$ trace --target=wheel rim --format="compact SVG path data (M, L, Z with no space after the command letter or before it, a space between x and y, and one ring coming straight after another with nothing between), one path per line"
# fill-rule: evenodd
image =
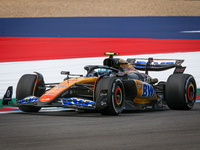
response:
M122 91L120 87L118 86L115 91L115 102L117 106L120 106L121 105L123 100Z
M187 90L187 96L190 102L191 101L194 99L195 95L195 89L193 84L191 83L190 83Z

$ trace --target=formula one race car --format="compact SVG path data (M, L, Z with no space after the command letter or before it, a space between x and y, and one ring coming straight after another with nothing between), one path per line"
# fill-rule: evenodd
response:
M9 87L4 97L3 102L4 105L9 105L18 106L21 111L28 112L38 112L43 107L57 107L72 108L82 110L95 110L104 115L118 115L124 110L132 110L136 109L143 110L149 108L156 109L167 105L170 109L179 110L187 110L192 109L196 99L196 94L197 92L195 79L191 74L183 74L186 67L181 66L184 60L177 60L167 59L163 60L150 58L146 59L136 59L130 58L125 61L119 58L113 58L113 55L118 55L118 53L104 53L110 56L103 61L103 65L90 65L83 67L87 72L86 76L70 74L67 70L60 73L67 76L62 83L55 83L45 84L43 76L39 73L35 72L35 74L26 74L21 77L18 83L16 91L16 105L10 102L12 90L12 87ZM170 76L166 82L160 82L156 79L151 78L148 74L148 71L163 71L171 68L175 68L174 73ZM136 70L142 70L146 73L140 73Z

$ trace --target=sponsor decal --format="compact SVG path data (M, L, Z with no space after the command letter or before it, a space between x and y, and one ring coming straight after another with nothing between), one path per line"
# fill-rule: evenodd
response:
M43 101L47 101L51 98L42 98L44 99L40 99Z
M142 83L140 81L138 85L139 89L143 88L142 87Z
M170 60L172 61L162 60L157 60L159 61L155 61L150 64L154 65L152 64L159 65L166 65L175 64L175 61ZM141 64L145 64L148 62L144 60L145 61L140 60L142 61L136 61L136 63Z
M142 95L140 96L144 97L153 98L155 96L155 92L154 88L150 85L146 83L143 83L143 88Z
M174 73L183 73L185 71L186 67L179 66L175 68Z
M96 107L96 103L90 100L88 100L77 98L63 98L62 100L62 104L65 106L76 108L94 108Z
M100 96L107 96L107 93L100 93Z
M27 97L23 99L18 101L17 104L29 104L34 103L38 101L39 97L31 96L29 97Z
M11 93L9 89L6 94L7 97L10 97Z
M68 86L56 86L59 88L66 88Z
M133 69L133 68L129 66L130 67L125 66L123 67L124 71L132 71Z
M107 90L103 90L100 92L100 96L107 96Z

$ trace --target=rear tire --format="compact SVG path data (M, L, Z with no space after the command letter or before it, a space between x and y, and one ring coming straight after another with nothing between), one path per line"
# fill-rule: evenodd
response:
M41 96L36 94L39 92L35 92L39 90L37 88L38 82L36 86L35 84L36 84L37 75L31 74L26 74L22 76L19 81L17 85L16 94L16 99L17 101L20 100L24 99L25 97L32 96ZM38 112L41 108L42 107L30 106L26 105L28 106L23 105L25 106L19 106L19 109L25 112ZM35 90L34 88L35 86Z
M173 74L168 78L166 86L166 101L169 108L175 110L188 110L192 109L196 100L196 92L197 92L195 79L194 78L192 75L186 74Z

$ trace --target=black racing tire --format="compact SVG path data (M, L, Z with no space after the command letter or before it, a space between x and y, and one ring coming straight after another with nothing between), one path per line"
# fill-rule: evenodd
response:
M189 74L174 74L170 76L167 81L165 91L166 102L169 108L175 110L188 110L192 109L196 100L196 92L197 94L196 84L195 80L193 76Z
M107 87L107 105L104 109L100 110L100 113L103 115L117 115L121 113L124 109L125 99L125 95L124 86L122 82L119 78L113 77L109 77L101 79L97 85L97 91L100 91L101 87ZM99 92L98 94L100 94Z
M22 76L19 81L17 85L16 94L16 101L21 100L26 97L35 95L33 93L35 92L33 92L37 76L38 75L30 74L26 74ZM25 112L38 112L41 108L42 107L31 106L27 106L23 105L25 106L19 106L19 109Z

